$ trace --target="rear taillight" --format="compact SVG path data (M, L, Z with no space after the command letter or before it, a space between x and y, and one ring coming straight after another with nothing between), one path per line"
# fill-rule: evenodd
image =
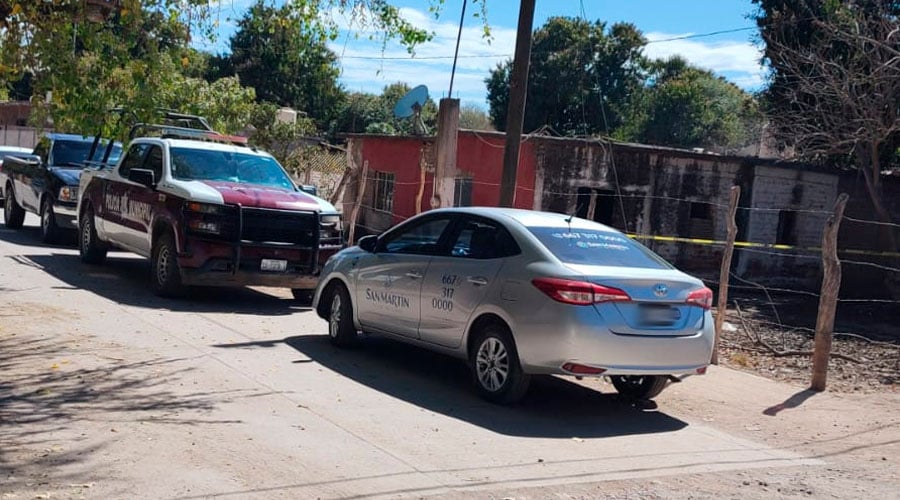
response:
M710 309L712 306L713 298L713 294L711 290L706 287L689 292L685 302L690 305L695 305L703 308L704 309Z
M618 289L599 285L587 282L557 278L537 278L531 281L534 286L556 301L577 305L589 305L595 303L614 301L627 301L632 300L625 291Z

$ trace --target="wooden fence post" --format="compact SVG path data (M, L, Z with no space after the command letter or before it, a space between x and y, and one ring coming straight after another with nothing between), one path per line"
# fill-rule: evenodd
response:
M819 304L814 343L812 379L810 388L815 391L824 391L826 387L827 371L832 342L832 338L837 301L841 282L841 268L837 253L837 240L840 224L848 197L847 193L842 193L838 198L834 207L834 213L827 218L823 234L822 247L823 270L824 274L821 287Z
M729 278L735 239L736 239L737 229L735 217L741 191L740 186L732 186L730 191L729 214L727 221L727 233L726 244L723 251L723 255L720 273L717 306L717 313L715 319L715 335L714 346L711 361L712 364L718 364L718 354L723 325L725 318L727 309Z
M366 160L363 165L357 184L357 190L355 202L352 209L349 232L348 233L348 244L352 245L355 244L355 231L359 210L365 190L368 174L368 160Z

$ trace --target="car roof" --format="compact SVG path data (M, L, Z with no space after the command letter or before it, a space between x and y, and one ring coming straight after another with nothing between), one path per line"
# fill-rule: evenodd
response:
M476 215L498 219L510 219L526 227L569 227L577 229L583 229L602 230L612 232L620 232L615 229L596 222L560 213L521 209L494 207L460 207L456 208L437 209L430 212L449 211L457 213Z

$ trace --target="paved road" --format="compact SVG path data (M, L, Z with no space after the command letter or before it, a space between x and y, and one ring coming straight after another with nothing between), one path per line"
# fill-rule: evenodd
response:
M82 266L73 247L40 245L36 218L29 216L23 231L0 230L0 381L0 493L116 497L189 498L216 495L246 498L333 498L487 492L495 495L514 488L549 486L562 493L574 485L610 480L761 467L803 466L817 462L732 435L667 409L667 402L679 395L678 388L663 393L657 409L637 408L617 398L610 385L552 378L540 379L523 404L510 409L481 402L469 388L465 367L460 362L392 342L372 338L356 351L337 351L327 342L325 323L308 310L295 305L285 291L269 289L199 290L185 301L156 298L147 288L148 261L114 251L104 266ZM715 387L716 373L687 380L683 385Z

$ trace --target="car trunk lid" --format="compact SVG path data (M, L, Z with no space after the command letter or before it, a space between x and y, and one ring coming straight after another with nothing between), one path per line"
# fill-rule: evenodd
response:
M693 335L704 326L705 308L685 302L691 292L703 288L702 282L675 269L651 269L602 266L567 265L573 270L582 275L584 280L596 284L619 289L627 293L631 301L600 302L593 305L611 331L620 335L667 336L684 336Z

